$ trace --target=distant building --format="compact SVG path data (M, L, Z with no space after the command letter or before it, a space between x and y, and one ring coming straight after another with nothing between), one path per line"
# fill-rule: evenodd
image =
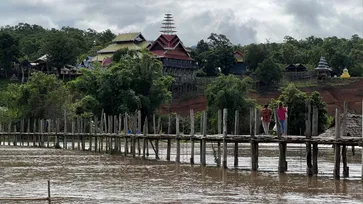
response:
M112 58L113 54L122 49L127 48L131 50L141 50L147 48L147 46L151 43L149 42L148 42L140 32L137 32L133 33L124 33L119 35L114 39L112 40L112 44L111 44L105 48L98 51L96 56L91 60L101 62L106 59L108 58Z
M190 56L189 50L185 47L180 39L175 33L173 19L171 14L166 14L164 20L161 32L162 33L153 43L148 46L149 51L155 55L163 64L163 73L173 76L176 80L176 83L183 83L193 81L196 75L197 67L195 62Z
M308 71L306 67L302 64L298 64L294 65L295 64L291 64L285 68L285 71L288 72L304 72Z
M230 69L230 73L236 75L242 75L247 71L246 64L244 62L244 54L240 51L235 51L234 54L235 62L234 67Z

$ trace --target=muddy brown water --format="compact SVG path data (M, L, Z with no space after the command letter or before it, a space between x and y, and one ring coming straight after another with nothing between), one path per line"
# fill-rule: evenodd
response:
M277 174L278 160L278 147L274 145L262 145L260 147L259 168L260 172L250 172L250 154L248 145L240 145L239 168L233 169L232 145L229 150L231 154L228 158L229 170L213 167L214 161L213 150L209 147L207 158L207 167L185 164L177 165L173 162L157 161L119 156L67 150L43 149L28 147L20 147L0 146L0 198L7 197L47 197L47 180L51 179L51 195L63 199L52 203L207 203L363 203L363 191L361 179L360 149L356 149L357 154L353 157L349 150L350 178L338 181L332 180L333 164L332 160L333 150L328 146L319 149L319 177L305 177L306 160L304 160L305 146L301 145L294 145L288 146L287 159L289 169L286 174ZM182 162L189 162L190 152L189 144L182 144L181 157ZM166 151L161 143L161 159L165 161ZM0 203L47 203L47 201L27 202L9 202L1 201ZM200 147L196 146L196 155ZM194 160L199 163L199 156ZM173 154L171 160L176 159ZM151 154L149 158L155 158Z

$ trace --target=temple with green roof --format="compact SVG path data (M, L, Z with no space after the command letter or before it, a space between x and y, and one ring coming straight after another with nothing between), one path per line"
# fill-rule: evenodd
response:
M151 43L149 42L148 42L140 32L135 32L133 33L127 33L119 34L116 38L112 40L112 44L108 45L106 48L102 49L97 52L97 56L94 57L92 61L98 61L100 62L107 58L112 58L113 54L120 50L124 48L127 48L131 50L139 50L147 48L147 46Z

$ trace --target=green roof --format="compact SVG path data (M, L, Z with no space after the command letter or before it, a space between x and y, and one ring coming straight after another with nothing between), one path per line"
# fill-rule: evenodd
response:
M149 44L151 42L143 41L145 42L137 43L137 44L133 42L129 42L120 44L112 44L103 49L98 51L98 54L110 53L114 53L121 49L126 48L130 49L131 50L140 50L146 48Z
M133 41L139 36L144 40L145 40L143 36L142 36L140 32L137 32L133 33L127 33L119 34L116 38L111 41L114 42L122 42Z

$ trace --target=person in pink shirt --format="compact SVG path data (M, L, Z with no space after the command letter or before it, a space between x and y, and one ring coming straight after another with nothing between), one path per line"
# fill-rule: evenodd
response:
M286 128L286 124L287 112L287 108L282 106L284 105L280 101L277 112L278 114L278 118L280 123L281 129L281 134L284 135L287 133Z

